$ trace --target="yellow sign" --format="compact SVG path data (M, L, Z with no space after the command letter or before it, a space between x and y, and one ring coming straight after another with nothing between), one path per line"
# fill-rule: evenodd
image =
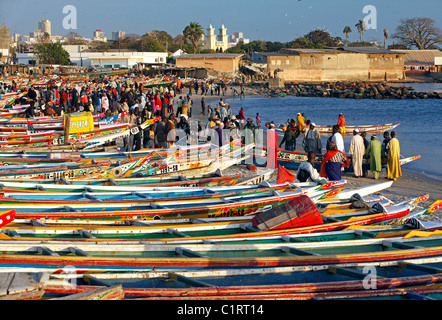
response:
M63 123L65 130L66 128L66 121L68 117L70 118L69 127L69 134L76 133L85 132L89 132L93 130L94 130L94 122L93 117L91 112L83 112L81 113L65 114L63 119Z

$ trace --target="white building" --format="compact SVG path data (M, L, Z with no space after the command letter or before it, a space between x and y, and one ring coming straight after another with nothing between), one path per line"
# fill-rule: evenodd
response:
M244 38L244 33L242 32L235 32L234 34L229 37L229 45L228 43L229 48L236 46L239 42L241 42L245 44L248 44L250 41L250 39Z
M155 64L160 65L165 64L168 56L168 52L86 52L78 50L80 46L64 46L65 50L68 47L70 56L70 60L72 64L85 67L90 66L97 66L105 68L131 68L139 63L144 64ZM33 53L17 53L17 62L27 65L37 63L36 58ZM77 47L77 49L73 48Z
M104 32L101 29L97 29L93 34L93 41L96 41L107 42L107 39Z
M44 34L44 33L48 33L50 37L51 35L51 23L48 19L39 21L38 25L38 29Z
M116 32L112 32L112 40L117 41L120 39L124 38L125 36L125 32L123 31L118 31Z
M219 31L218 35L215 34L215 27L214 29L211 23L208 29L207 27L207 32L205 36L203 36L199 44L199 46L203 49L208 49L217 51L218 50L222 50L222 53L223 52L228 49L228 41L227 30L223 23Z

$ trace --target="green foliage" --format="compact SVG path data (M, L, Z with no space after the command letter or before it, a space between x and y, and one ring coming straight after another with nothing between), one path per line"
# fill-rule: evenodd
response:
M305 38L298 38L288 43L288 47L291 48L314 48L315 46L311 41Z
M336 38L332 37L329 33L321 29L317 29L312 31L305 35L304 36L305 39L309 40L313 44L315 48L326 47L333 47L338 45L340 41L340 38Z
M193 48L193 52L196 53L198 50L198 44L201 37L204 34L202 26L199 23L195 22L190 22L190 24L183 29L183 34L187 42L188 43L192 44Z
M245 54L246 53L244 49L239 48L235 47L231 47L233 48L229 48L224 52L227 53L243 54Z
M365 41L355 41L357 42L353 42L347 45L350 47L380 47L373 43Z
M202 54L207 54L216 53L216 51L212 49L203 49L198 52Z
M70 62L70 58L69 54L66 50L65 51L60 43L40 43L34 47L34 51L38 59L41 64L51 64L68 65Z

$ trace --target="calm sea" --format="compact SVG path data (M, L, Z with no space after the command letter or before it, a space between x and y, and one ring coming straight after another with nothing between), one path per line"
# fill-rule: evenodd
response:
M379 100L365 99L316 98L288 96L277 98L265 98L258 96L248 96L244 99L234 98L226 100L231 106L234 115L237 115L241 107L244 107L246 118L251 117L255 120L256 112L260 116L262 125L268 121L274 121L277 126L291 118L295 119L298 112L305 114L306 118L319 125L335 125L340 112L344 113L347 125L370 125L392 123L401 123L395 130L400 143L402 157L408 157L421 154L421 158L405 165L402 169L416 172L442 180L442 167L441 163L442 149L442 100L437 99L419 100L395 100L383 99ZM414 87L418 91L433 91L442 89L442 84L406 84ZM348 152L352 134L347 134L345 138L345 148ZM323 135L322 139L324 148L328 135ZM378 139L382 141L382 134L378 134ZM298 144L302 141L299 137Z

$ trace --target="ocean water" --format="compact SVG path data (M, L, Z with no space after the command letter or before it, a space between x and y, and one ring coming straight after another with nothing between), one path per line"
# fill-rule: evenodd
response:
M400 142L401 154L404 158L421 154L421 158L404 165L402 170L409 170L442 180L442 167L441 163L442 149L442 100L438 99L416 100L360 99L319 98L290 96L275 98L266 98L259 96L248 96L244 99L234 98L225 100L231 105L233 115L237 115L243 106L246 118L253 118L255 123L256 113L259 113L262 125L269 121L274 121L277 126L291 118L295 119L298 112L305 114L306 118L319 125L333 125L337 123L339 113L341 112L345 115L347 125L374 125L390 123L401 124L393 130ZM352 133L345 135L345 151L349 149ZM329 134L322 134L323 149ZM382 133L377 135L378 140L383 141ZM297 144L301 143L303 135L297 139ZM371 134L367 134L367 139L370 140ZM434 90L430 84L430 90Z

